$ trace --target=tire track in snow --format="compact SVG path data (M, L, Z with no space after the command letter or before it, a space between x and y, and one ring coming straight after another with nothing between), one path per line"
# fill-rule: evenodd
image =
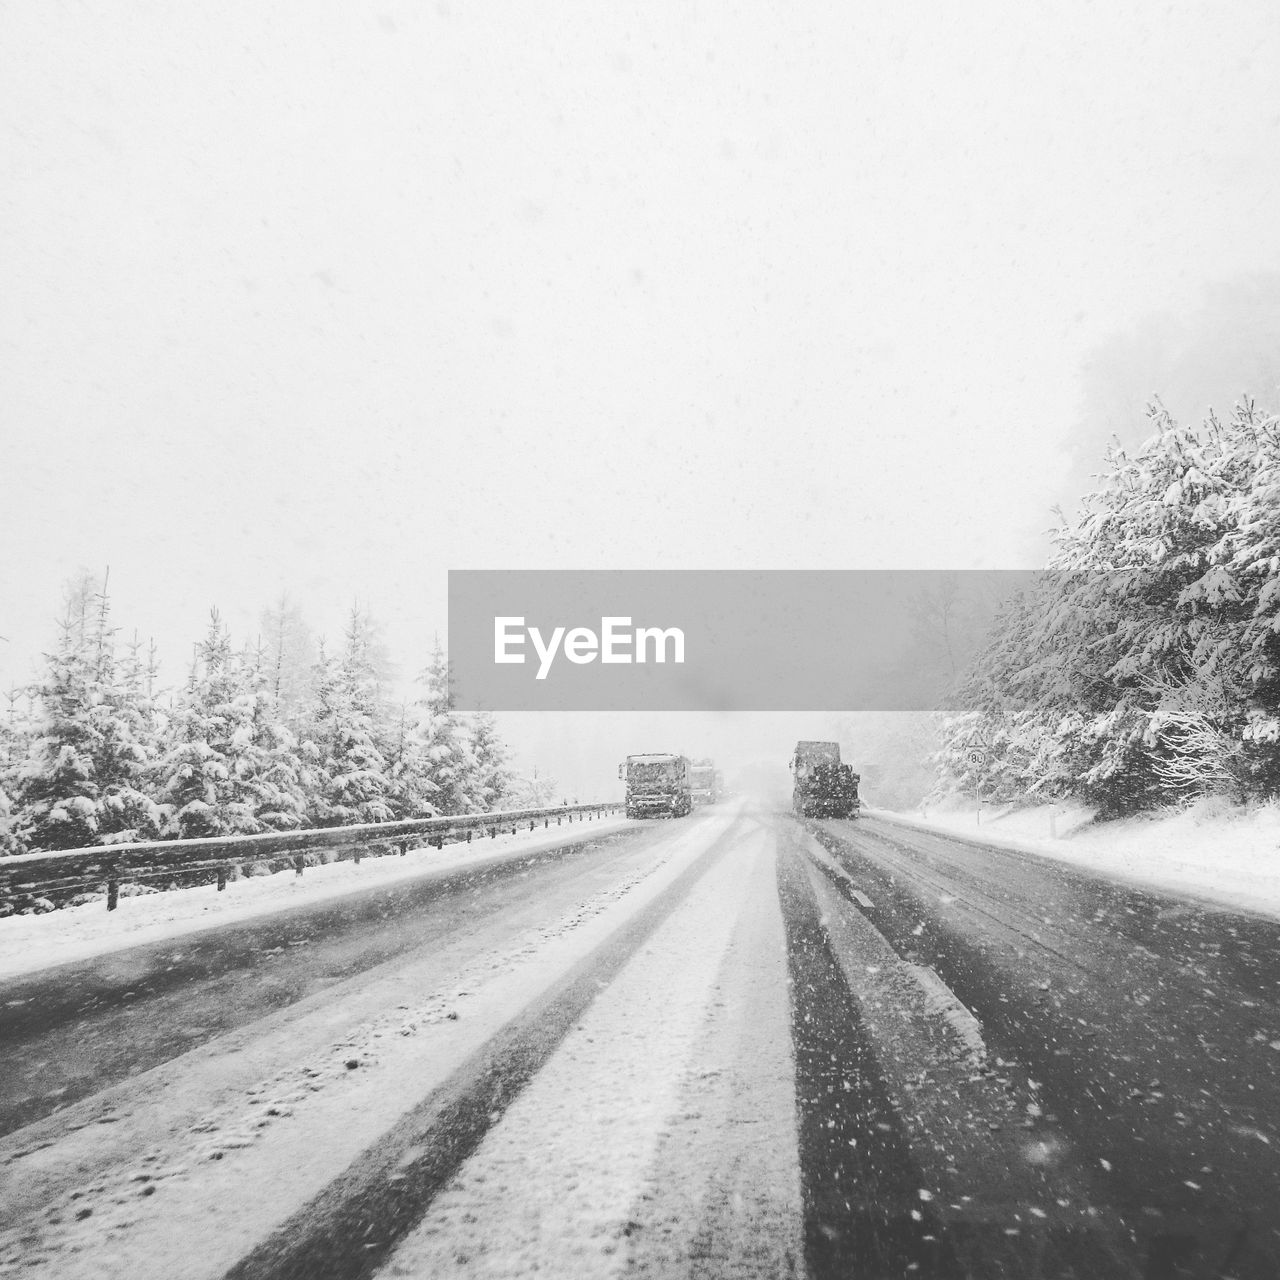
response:
M803 1274L803 1242L785 937L776 887L775 844L771 833L762 833L750 859L738 854L745 897L708 996L704 1021L646 1179L646 1192L632 1205L626 1247L626 1275L631 1280L677 1276L713 1276L720 1280L783 1280ZM737 905L727 894L719 909L726 917Z
M733 853L698 883L584 1018L550 1062L378 1275L509 1280L525 1276L668 1276L697 1274L774 1280L794 1273L800 1259L792 1075L787 1038L785 970L775 899L772 939L759 922L773 894L768 841L758 834L737 841Z
M921 1185L945 1230L964 1274L1023 1280L1084 1276L1094 1280L1128 1280L1136 1275L1126 1232L1113 1214L1099 1207L1106 1195L1065 1133L1044 1111L1038 1083L1013 1062L973 1054L974 1019L931 969L902 959L849 899L847 877L835 874L825 853L804 836L798 841L812 860L807 873L835 958L857 1006L885 1086L921 1174Z
M964 1280L964 1274L931 1204L932 1196L912 1155L908 1136L882 1075L860 1014L842 973L803 858L794 841L783 834L778 861L778 883L787 935L804 1213L805 1260L811 1280L834 1280L855 1274L871 1280L909 1275L925 1280Z
M396 1244L415 1226L434 1199L555 1051L576 1022L633 955L734 843L735 822L660 894L507 1025L322 1192L226 1273L227 1280L348 1280L372 1275Z
M436 870L427 865L420 876L205 929L4 980L0 1005L0 1138L56 1111L301 1001L319 989L410 958L424 946L424 922L435 921L432 940L463 928L494 894L518 892L519 881L531 875L549 880L572 874L571 866L602 846L594 834L535 852L484 856L479 865ZM638 831L604 836L604 858L621 860Z
M0 1276L15 1271L58 1277L217 1276L309 1200L524 1007L681 873L729 823L727 814L710 825L669 825L620 868L592 860L547 897L545 882L444 946L438 937L415 957L383 966L375 978L363 974L150 1072L137 1082L113 1087L0 1142L0 1222Z

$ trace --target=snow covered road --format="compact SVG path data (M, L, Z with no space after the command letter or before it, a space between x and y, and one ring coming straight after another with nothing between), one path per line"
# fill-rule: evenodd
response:
M215 1276L238 1264L252 1275L255 1246L281 1265L270 1236L345 1174L372 1165L418 1121L430 1129L433 1113L467 1103L473 1086L501 1078L511 1052L553 1031L567 990L586 1007L651 930L685 901L688 890L737 846L725 835L745 822L729 809L682 823L632 824L628 835L604 838L628 851L602 887L591 874L545 880L463 930L309 996L24 1127L0 1143L0 1198L6 1221L0 1243L0 1269L53 1276ZM285 1230L294 1251L309 1240L308 1230ZM651 1046L662 1042L660 1025L646 1036ZM703 914L720 914L703 895ZM536 1052L529 1072L543 1065Z
M631 963L587 1011L543 1069L379 1273L393 1276L680 1275L695 1257L709 1273L768 1278L795 1274L801 1254L799 1181L785 990L785 950L778 912L771 909L773 863L769 839L758 829L744 837L693 885L681 904L645 942Z
M1264 1210L1280 1189L1280 1035L1275 926L1156 899L1055 866L870 821L808 823L734 804L673 822L615 824L569 849L514 847L492 867L422 868L399 884L397 912L362 890L346 910L312 904L103 958L103 971L168 973L169 950L225 941L242 1017L0 1138L0 1275L264 1280L384 1277L1006 1277L1010 1280L1175 1280L1179 1275L1274 1280L1278 1238ZM202 990L199 974L63 1018L55 1051L74 1057L74 1027L121 1036L180 1016L179 990ZM255 1005L251 987L273 982L275 965L291 966L292 999ZM300 932L308 947L246 948L243 930ZM34 990L35 973L11 977L2 995Z

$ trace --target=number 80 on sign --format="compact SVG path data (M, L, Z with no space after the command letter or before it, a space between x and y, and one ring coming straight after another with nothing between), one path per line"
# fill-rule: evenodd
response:
M986 751L980 748L968 748L965 752L965 763L971 767L979 768L985 766L988 758Z

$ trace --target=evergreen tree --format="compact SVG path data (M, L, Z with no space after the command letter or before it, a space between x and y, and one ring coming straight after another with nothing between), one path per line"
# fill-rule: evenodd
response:
M561 792L556 779L540 772L535 765L530 772L513 774L503 807L512 809L543 808L556 805L561 800Z
M13 828L12 803L4 786L0 784L0 857L23 852L16 833Z
M152 769L159 753L159 727L150 693L156 674L154 645L144 666L139 657L140 646L136 635L118 668L115 657L113 635L107 625L109 609L105 583L100 597L95 638L95 718L99 724L101 747L95 755L96 778L101 789L98 821L100 842L112 843L154 838L161 832L161 812L150 794Z
M213 610L205 640L198 646L187 687L179 697L172 725L172 743L160 767L161 787L170 833L183 838L235 834L251 834L298 827L305 821L303 766L296 738L276 717L262 648L234 651L217 609Z
M17 770L19 811L16 823L17 838L30 849L62 849L148 838L158 833L160 812L142 788L153 745L128 685L117 678L113 630L110 625L106 583L98 593L85 578L71 588L56 650L46 657L46 673L35 689L39 709L26 755Z
M335 660L325 656L323 648L316 668L315 713L309 736L316 750L318 793L312 797L312 818L318 825L332 826L393 820L389 771L379 740L384 718L383 695L385 665L370 617L353 606L345 632L342 658Z
M354 824L498 807L512 783L493 717L480 716L470 728L454 707L445 657L437 642L422 703L389 715L386 696L394 678L373 621L357 607L352 609L339 658L329 658L321 645L309 697L286 690L284 654L299 635L286 600L276 610L276 633L236 653L216 608L183 688L161 701L155 645L145 648L137 636L118 654L107 594L85 579L70 590L56 645L22 713L23 691L12 690L0 712L0 852L83 847L97 842L256 833L304 826Z
M501 809L513 786L513 773L509 765L509 753L498 735L496 719L491 712L483 711L474 715L471 726L470 752L472 763L472 798L477 809L482 812L492 812Z
M290 830L304 825L306 819L305 770L297 739L281 718L266 650L262 645L244 649L239 656L238 692L233 704L238 714L238 726L232 740L233 754L232 773L239 795L260 830Z
M95 842L98 830L96 813L99 794L92 761L94 736L89 714L89 665L86 659L83 630L71 609L60 623L57 648L46 656L47 670L35 690L40 710L27 757L19 770L18 836L29 849L83 848Z
M996 789L1009 793L1079 796L1108 813L1127 812L1180 796L1222 792L1238 798L1280 792L1280 423L1245 400L1225 423L1213 415L1197 428L1180 426L1156 403L1149 412L1155 432L1134 456L1114 448L1097 490L1085 499L1079 520L1057 532L1051 570L1038 590L1000 618L988 647L953 700L942 756L944 774L954 786L968 781L960 761L967 735L975 731L997 746Z
M461 716L455 709L449 663L437 636L430 664L423 676L426 694L420 705L424 714L420 726L431 781L436 789L434 803L442 814L451 815L478 811L481 807L473 792L475 764Z
M27 752L29 728L25 718L20 714L21 691L15 686L5 693L4 709L0 713L0 856L22 852L15 828L16 819L13 797L17 795L20 765Z
M240 719L232 707L235 694L230 637L215 607L204 640L197 645L187 684L178 699L172 722L172 743L159 768L168 834L182 839L215 836L256 829L235 797L230 747Z
M385 753L389 783L388 798L397 819L425 818L438 816L439 811L434 803L437 789L430 776L429 762L419 728L411 717L409 705L402 701L394 727L387 736Z
M307 700L311 689L313 669L318 659L316 644L301 608L284 592L273 605L262 613L262 666L267 688L273 700L274 716L296 730L305 721Z

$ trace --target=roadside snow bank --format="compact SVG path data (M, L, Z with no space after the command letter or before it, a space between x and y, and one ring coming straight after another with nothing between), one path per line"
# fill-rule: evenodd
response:
M947 831L997 846L1039 854L1151 888L1196 898L1215 904L1280 917L1280 803L1242 809L1208 800L1173 812L1095 824L1091 810L1074 804L1017 809L983 809L980 823L973 811L926 810L925 816L868 809L863 812L914 826Z

